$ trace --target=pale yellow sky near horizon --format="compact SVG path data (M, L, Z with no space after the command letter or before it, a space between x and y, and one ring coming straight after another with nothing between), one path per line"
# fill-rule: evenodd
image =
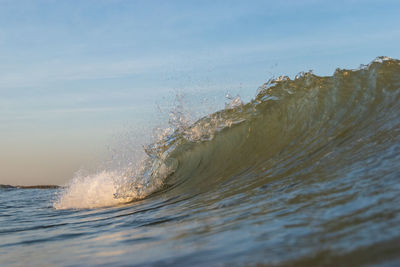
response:
M0 161L3 165L0 169L0 184L21 185L31 185L46 184L63 185L73 178L74 174L82 168L94 168L98 161L104 160L104 156L107 155L107 136L99 134L96 136L71 136L59 134L52 137L45 134L39 136L31 136L28 138L20 138L16 137L13 141L9 140L1 145L6 153L0 153Z

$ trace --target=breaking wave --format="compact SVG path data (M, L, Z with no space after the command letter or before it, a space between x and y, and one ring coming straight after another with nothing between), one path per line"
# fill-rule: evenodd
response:
M332 76L323 77L315 75L311 72L301 73L293 79L283 76L269 81L260 87L255 98L248 103L243 103L239 97L231 98L225 109L208 115L193 123L189 123L183 114L175 111L171 115L171 127L162 132L154 143L145 147L146 157L141 161L120 171L104 171L87 176L78 175L72 180L67 188L62 190L58 199L53 204L56 209L81 208L90 208L110 206L150 197L154 194L181 195L193 196L202 192L215 190L220 194L228 194L233 195L246 190L251 190L280 179L291 179L295 184L299 182L311 183L315 179L326 180L354 175L360 173L379 176L397 172L395 161L399 157L400 109L400 60L383 57L379 57L368 65L363 66L356 70L337 69ZM384 173L374 173L374 166L385 166Z

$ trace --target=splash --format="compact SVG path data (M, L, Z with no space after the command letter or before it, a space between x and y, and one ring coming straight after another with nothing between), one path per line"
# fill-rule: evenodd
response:
M161 160L159 159L147 158L138 164L126 168L122 171L102 171L98 173L85 176L78 173L67 186L65 190L62 191L57 200L53 203L53 207L57 209L80 209L104 207L127 203L136 200L142 199L162 187L164 179L174 171L177 166L173 159Z
M123 146L111 151L113 153L112 158L107 164L107 168L99 172L93 174L85 175L81 172L77 172L72 180L57 195L53 207L57 209L86 209L113 206L139 200L144 198L163 187L163 181L177 169L178 163L174 158L168 156L168 152L156 153L172 140L170 137L175 133L179 133L183 134L190 139L198 139L203 134L200 129L190 129L190 126L193 122L193 116L185 109L183 96L178 94L176 98L174 107L169 113L168 127L158 127L153 130L153 137L154 142L146 146L142 145L136 143L132 144L132 138L121 137L121 143L116 146ZM138 151L139 147L143 149L145 153Z
M59 197L57 201L53 203L54 208L59 209L68 209L72 208L77 209L90 208L94 208L117 205L131 201L133 199L127 198L115 198L114 195L117 191L118 187L119 173L103 171L102 172L86 176L81 176L78 174L68 185Z

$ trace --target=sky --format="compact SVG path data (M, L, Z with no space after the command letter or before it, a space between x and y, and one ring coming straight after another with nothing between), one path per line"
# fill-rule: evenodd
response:
M43 184L64 184L83 168L101 168L101 162L107 158L113 145L119 137L130 135L130 143L121 142L125 147L147 141L152 129L168 112L157 107L172 106L176 93L183 94L190 106L207 105L209 111L223 107L225 94L240 95L246 102L255 96L257 88L271 78L286 75L292 77L302 71L312 70L319 75L331 75L337 67L353 69L370 62L379 55L400 59L400 1L372 1L343 0L325 1L308 0L302 1L223 1L219 0L153 1L86 0L78 1L57 0L53 1L34 0L28 1L0 0L0 184L26 185Z

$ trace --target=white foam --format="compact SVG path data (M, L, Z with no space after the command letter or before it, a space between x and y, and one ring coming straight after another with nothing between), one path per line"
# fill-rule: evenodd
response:
M70 182L66 189L62 192L57 201L53 203L53 207L57 209L77 209L94 208L112 206L132 201L132 198L128 197L124 198L115 198L114 194L117 194L118 182L120 176L117 172L103 171L102 172L83 177L78 175Z

